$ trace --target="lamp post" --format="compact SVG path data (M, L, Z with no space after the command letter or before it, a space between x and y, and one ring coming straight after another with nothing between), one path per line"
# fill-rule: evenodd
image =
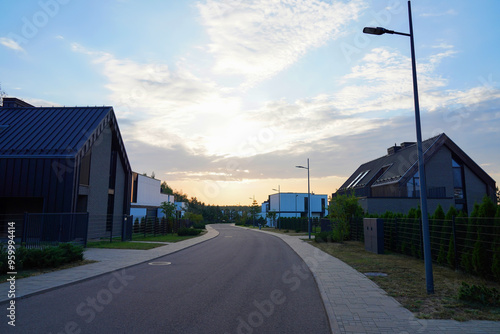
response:
M420 195L421 205L422 227L424 252L424 256L426 277L427 293L430 294L434 293L434 287L430 241L429 226L427 211L427 192L426 181L422 143L418 94L417 79L414 40L413 28L411 10L411 2L408 0L409 29L410 33L403 33L390 30L380 27L365 27L363 30L364 33L376 35L389 34L396 34L410 37L413 83L414 102L416 129L418 161L418 168L420 180Z
M298 168L307 169L308 177L308 238L311 239L311 220L310 218L311 214L311 210L310 191L310 176L309 169L310 171L309 164L309 157L307 160L307 167L301 166L296 166L296 168Z
M280 222L281 206L281 200L280 185L278 185L278 189L273 189L274 191L278 191L279 197L279 203L278 220L278 227L280 231Z

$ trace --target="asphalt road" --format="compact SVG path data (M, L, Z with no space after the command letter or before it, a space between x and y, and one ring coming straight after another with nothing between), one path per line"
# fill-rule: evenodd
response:
M328 321L316 283L304 262L281 240L265 233L224 225L213 225L220 233L218 237L176 253L154 260L154 262L170 262L170 265L152 265L145 263L82 282L16 301L16 327L7 326L5 317L0 325L1 333L192 333L301 333L331 333Z

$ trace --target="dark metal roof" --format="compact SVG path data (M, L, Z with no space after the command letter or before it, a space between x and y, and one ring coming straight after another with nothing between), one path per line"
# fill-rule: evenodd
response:
M113 108L108 106L106 107L53 107L47 108L43 107L37 108L0 108L0 153L1 157L14 156L74 156L79 152L103 121L108 122L114 117Z
M398 182L408 174L414 175L410 171L416 167L418 158L417 153L417 145L406 145L397 149L394 154L389 154L361 165L341 187L339 190L345 190L349 188L353 189L386 184ZM426 140L422 142L423 151L425 152L424 157L427 157L432 150L430 149L442 134ZM363 175L361 179L354 181L359 174ZM383 167L386 167L384 172ZM363 176L366 171L367 173Z
M394 183L405 184L418 170L418 163L417 146L410 142L406 142L401 147L397 147L392 153L363 164L356 170L340 188L339 191L345 191L348 189L359 189L367 187L378 186ZM422 142L422 147L424 154L424 163L428 161L442 146L446 146L478 176L490 187L494 188L495 181L445 134L443 133ZM361 174L361 180L355 179Z

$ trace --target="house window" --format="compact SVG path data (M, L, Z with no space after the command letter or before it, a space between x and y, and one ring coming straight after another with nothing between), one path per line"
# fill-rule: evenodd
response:
M370 170L369 170L361 172L361 173L351 182L347 188L347 189L356 187L359 182L368 174Z
M413 177L407 182L407 193L408 197L420 197L420 185L419 172L417 171Z
M459 199L464 199L463 184L463 171L462 166L453 159L452 160L453 179L454 187L454 197L456 200Z

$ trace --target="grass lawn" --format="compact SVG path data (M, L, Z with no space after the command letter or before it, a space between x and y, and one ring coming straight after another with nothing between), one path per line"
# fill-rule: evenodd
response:
M157 243L139 243L127 241L124 242L122 241L111 242L107 241L96 241L87 243L87 248L98 248L121 249L127 249L146 250L162 246L165 246L165 244Z
M207 231L203 231L202 233L197 236L179 236L176 234L159 235L155 236L148 236L144 237L139 234L140 235L133 236L133 241L143 241L164 242L177 242L196 237L203 235Z
M137 234L132 237L133 241L120 241L118 238L116 241L110 242L106 238L106 240L95 241L87 243L87 248L100 248L123 249L131 249L146 250L158 247L165 246L164 244L154 242L177 242L196 237L203 235L207 231L203 231L200 235L196 236L179 236L176 234L172 234L152 236L147 236L145 237L141 234ZM137 242L134 241L147 241L149 243Z
M315 246L341 260L361 273L376 272L387 273L387 277L369 277L379 286L419 318L430 319L452 319L460 321L475 320L489 320L500 321L500 307L482 307L478 305L467 304L457 299L457 295L462 282L478 285L482 284L488 287L500 290L500 283L490 281L456 271L433 263L433 272L435 293L429 296L426 291L424 260L398 254L391 254L377 255L364 250L364 244L360 242L349 241L342 244L336 243L322 243L310 242Z

